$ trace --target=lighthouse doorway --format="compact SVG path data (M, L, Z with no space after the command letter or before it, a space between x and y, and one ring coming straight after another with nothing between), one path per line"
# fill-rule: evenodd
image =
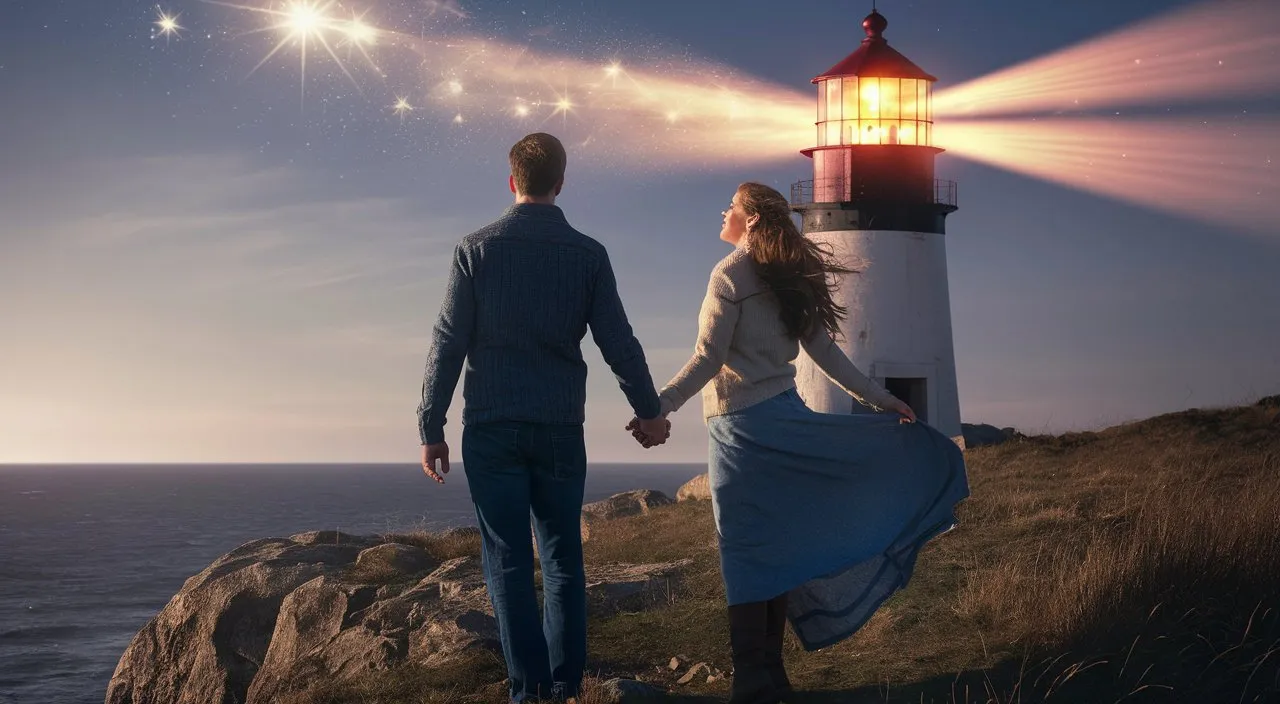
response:
M884 380L884 386L886 390L909 405L916 414L920 421L928 423L930 419L928 399L928 378L904 377L889 377Z

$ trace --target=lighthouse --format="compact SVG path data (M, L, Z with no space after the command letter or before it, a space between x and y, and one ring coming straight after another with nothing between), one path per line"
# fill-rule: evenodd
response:
M875 10L862 23L866 35L858 49L812 81L817 87L816 145L801 152L813 160L813 179L792 184L791 208L801 216L804 235L830 248L838 263L856 273L839 275L836 301L849 309L837 342L858 367L911 406L920 419L950 437L960 437L961 431L950 309L945 242L945 216L957 210L955 182L935 179L935 158L942 150L933 146L932 86L936 79L888 45L883 34L889 22ZM829 380L803 352L796 363L798 390L810 408L827 413L856 413L869 411Z

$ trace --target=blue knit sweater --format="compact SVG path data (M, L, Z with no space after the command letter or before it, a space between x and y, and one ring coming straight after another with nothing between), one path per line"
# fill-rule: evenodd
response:
M659 415L659 402L642 349L626 317L607 252L601 244L571 228L559 206L543 204L515 204L495 222L464 238L456 247L444 301L434 330L418 410L420 439L424 445L443 441L447 410L465 360L463 424L497 421L526 421L559 424L584 423L587 368L581 353L581 342L588 328L636 415L647 419Z

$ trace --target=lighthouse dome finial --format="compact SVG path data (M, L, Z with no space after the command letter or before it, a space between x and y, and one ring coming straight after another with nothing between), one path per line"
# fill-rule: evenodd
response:
M875 9L863 20L862 25L868 38L873 39L881 39L884 31L888 25L888 20Z

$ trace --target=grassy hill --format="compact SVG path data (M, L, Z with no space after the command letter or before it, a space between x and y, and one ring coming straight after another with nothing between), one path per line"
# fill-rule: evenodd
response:
M1175 413L1095 432L1033 437L967 452L972 495L959 512L960 526L929 544L908 587L890 600L856 636L834 647L806 654L790 639L786 658L799 703L914 702L1259 702L1280 700L1280 396L1251 406ZM669 702L724 702L728 681L675 684L687 667L672 672L666 664L676 654L729 671L728 633L709 503L687 502L594 527L585 551L588 562L641 562L693 558L696 564L660 608L591 623L591 670L601 679L618 676L637 678L667 688ZM481 654L445 669L405 667L318 692L313 701L444 704L504 701L500 657ZM581 704L604 704L604 698L588 690Z

